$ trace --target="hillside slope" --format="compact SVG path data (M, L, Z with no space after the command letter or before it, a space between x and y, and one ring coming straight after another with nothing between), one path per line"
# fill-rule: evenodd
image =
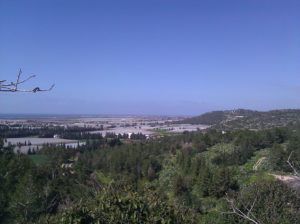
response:
M179 122L181 123L198 124L202 124L211 125L215 128L226 129L258 129L276 127L285 126L289 124L294 124L300 122L300 109L295 109L275 110L263 112L259 111L241 109L236 110L214 111L198 116L185 119Z

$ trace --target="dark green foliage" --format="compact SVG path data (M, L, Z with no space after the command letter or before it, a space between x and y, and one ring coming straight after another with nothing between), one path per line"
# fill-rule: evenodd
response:
M3 139L0 138L0 151L4 145L4 143Z
M247 160L251 158L253 155L255 151L255 148L252 146L247 144L243 144L239 146L236 146L232 152L224 152L215 157L214 157L212 162L217 165L224 165L228 166L237 165L241 165L247 162Z
M55 126L50 126L44 127L40 129L33 129L29 127L22 127L22 125L18 126L13 126L9 127L5 125L0 125L0 138L13 138L20 137L37 136L45 138L51 138L56 134L63 138L70 139L88 139L92 138L97 139L102 137L102 135L100 134L90 134L89 131L103 130L103 127L96 128L84 127L68 127L67 129L63 127Z
M212 191L212 184L211 186L213 179L213 174L211 169L207 165L203 164L200 171L196 181L196 186L197 190L202 197L207 197L211 195Z
M291 138L288 144L287 149L288 154L292 153L291 157L291 161L294 167L298 170L300 170L300 134L299 134L300 132L295 132L293 136ZM286 157L287 159L287 156Z
M255 203L251 212L253 216L260 223L272 223L276 224L291 223L300 223L300 198L298 194L292 190L285 184L281 182L277 181L260 181L242 189L237 198L236 203L237 207L247 214L253 203ZM245 223L249 223L246 220L234 215L232 222Z
M282 171L289 172L291 169L288 164L287 161L289 154L287 150L285 150L283 146L278 144L274 144L271 150L269 161L270 161L271 168L276 171Z
M216 111L212 112L206 113L200 116L190 118L184 119L186 120L181 121L181 123L186 124L186 123L191 124L201 124L210 125L214 125L219 123L225 119L226 119L226 116L224 112L222 111Z
M80 201L57 216L52 218L52 222L59 223L101 223L105 224L110 223L120 223L118 224L127 223L195 223L195 220L188 210L181 209L170 205L161 199L158 195L153 192L148 190L142 194L135 192L130 189L122 189L109 186L108 188L104 188L96 194L94 199L86 202Z
M225 196L226 193L232 190L238 190L239 186L238 187L237 181L234 180L232 174L228 168L223 167L223 168L216 170L215 175L214 173L211 185L211 195L218 198Z
M164 150L162 145L154 142L146 144L139 144L141 143L133 144L129 145L125 144L117 147L94 151L85 151L80 157L77 165L80 169L91 173L94 169L98 169L111 175L117 177L120 175L127 176L130 182L137 187L138 181L146 178L151 181L158 177L158 172L161 170Z
M35 194L31 194L35 192L35 182L31 173L35 171L32 169L32 164L30 160L25 156L21 155L15 155L12 151L6 150L1 152L0 153L0 177L1 183L0 190L1 188L0 197L0 221L5 220L10 217L15 217L20 223L24 223L38 213L37 207L39 207L36 202L38 201ZM20 209L24 212L20 213L18 209ZM31 213L34 212L35 214Z
M212 169L207 166L202 166L202 169L198 176L196 181L195 188L196 188L198 193L204 197L212 196L213 197L219 198L224 196L226 192L234 190L238 190L239 187L236 180L233 178L233 174L229 168L223 167L219 169Z
M270 168L267 172L277 171L292 172L286 161L291 151L293 164L298 167L300 159L300 128L276 128L258 131L241 130L224 133L212 129L205 133L197 132L187 132L181 135L168 136L155 140L143 140L142 135L137 135L137 139L124 141L122 136L117 136L113 133L107 138L85 135L87 144L76 150L69 150L62 146L45 145L42 150L34 155L13 154L11 147L0 150L0 223L248 223L236 216L222 214L229 210L224 200L225 194L236 195L237 206L246 211L247 202L251 203L258 195L254 213L264 223L299 223L299 197L288 187L280 182L265 182L267 173L260 173L246 167L249 161L253 161L262 148L271 154L264 154L265 158L270 164ZM240 178L244 173L246 177ZM73 136L78 135L74 131Z
M190 191L189 187L188 180L180 175L175 178L173 186L174 186L174 190L175 196L181 196L185 194Z
M224 165L228 166L237 165L242 165L246 163L254 154L257 150L268 147L272 147L275 144L281 144L286 141L291 137L291 132L285 128L274 128L274 129L258 131L257 132L249 131L249 130L233 132L234 137L233 141L235 145L234 150L227 152L221 152L218 156L214 157L212 162L217 165ZM272 161L275 157L280 163L286 163L287 157L282 157L277 154L279 156L273 156Z

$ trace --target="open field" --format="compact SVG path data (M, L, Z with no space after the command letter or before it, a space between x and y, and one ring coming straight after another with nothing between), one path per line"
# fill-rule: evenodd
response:
M166 135L188 131L196 131L205 129L209 127L208 125L203 125L199 124L195 125L187 124L179 124L176 122L184 118L182 117L146 116L134 116L112 117L95 117L53 116L41 117L37 116L28 118L24 117L16 117L15 119L12 117L0 119L0 126L7 128L10 130L19 130L24 129L37 131L35 135L39 135L39 130L54 130L51 135L46 138L40 138L37 136L30 136L7 138L6 140L6 144L16 145L15 151L26 153L29 149L33 150L41 149L44 144L65 144L72 148L76 148L78 145L78 140L72 140L61 138L60 134L71 129L77 131L79 134L84 132L92 134L102 134L104 137L107 133L122 134L120 135L129 134L127 135L141 133L149 138L157 136L161 137ZM85 144L85 142L81 140L80 144ZM61 131L57 134L55 130Z
M9 142L12 144L17 145L18 143L25 144L27 145L31 143L31 145L41 145L49 143L50 144L58 144L71 143L78 142L75 140L71 140L56 138L46 138L30 137L26 137L24 138L9 138L8 137L7 142Z
M7 138L6 141L6 145L8 144L15 145L15 151L18 151L22 153L27 153L29 149L33 149L35 150L40 149L42 148L44 144L63 144L70 145L70 147L76 147L78 143L77 142L79 141L75 140L72 140L56 138L47 138L29 137L25 137L21 138Z
M202 130L208 127L207 125L199 125L179 124L162 124L154 126L153 125L145 124L138 124L140 125L135 125L131 127L121 126L119 125L115 127L109 128L105 130L99 131L93 131L90 133L100 133L104 136L107 132L118 134L139 133L141 133L147 135L154 135L162 131L165 133L181 133L185 131L193 131Z
M140 133L147 135L152 135L158 132L156 130L164 130L170 133L181 133L185 131L195 131L205 129L209 127L209 125L205 125L199 124L195 125L187 124L174 124L178 121L184 119L184 117L175 117L153 116L135 116L113 117L88 117L60 116L62 117L54 116L50 116L46 117L35 117L37 118L30 117L30 119L19 117L16 120L11 117L6 119L4 118L0 119L0 125L4 125L14 129L23 128L38 129L50 127L59 127L66 128L78 127L82 128L91 129L90 133L100 133L104 135L108 132L117 134ZM56 140L52 140L55 144Z

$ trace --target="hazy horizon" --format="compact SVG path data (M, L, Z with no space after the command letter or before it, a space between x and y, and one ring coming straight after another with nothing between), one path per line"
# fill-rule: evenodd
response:
M23 69L23 78L32 73L38 76L25 84L24 88L36 87L47 88L54 82L56 87L50 92L32 94L28 93L0 93L0 113L43 114L111 114L195 116L209 111L242 108L257 110L300 108L300 13L300 2L295 0L253 0L185 1L173 0L161 1L157 0L149 1L109 1L51 0L40 1L36 0L20 1L0 0L0 80L15 81L19 68Z
M39 118L56 117L54 116L62 117L66 116L67 117L81 118L94 117L106 118L113 117L111 118L122 117L152 117L150 116L156 117L154 116L163 117L189 117L198 116L207 113L217 111L239 110L240 109L256 111L261 112L267 112L277 110L300 110L300 108L278 108L263 110L257 110L249 108L232 108L230 109L223 109L225 110L218 109L209 111L201 112L203 113L187 114L124 114L120 113L104 114L98 113L100 114L86 113L4 113L0 112L0 119L15 118Z

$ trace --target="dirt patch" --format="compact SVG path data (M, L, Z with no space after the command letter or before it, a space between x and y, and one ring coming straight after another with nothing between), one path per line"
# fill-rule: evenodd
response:
M288 175L283 175L269 174L275 177L277 179L285 183L293 189L297 191L299 194L300 192L300 177L296 176Z

